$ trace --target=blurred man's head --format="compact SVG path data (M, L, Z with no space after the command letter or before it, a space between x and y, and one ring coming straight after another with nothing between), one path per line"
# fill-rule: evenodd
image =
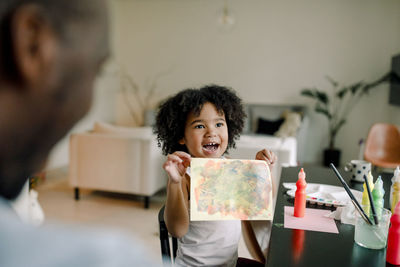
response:
M42 167L51 149L89 109L91 103L93 82L99 69L109 53L106 8L103 0L0 0L0 195L9 199L14 198L20 191L27 178Z

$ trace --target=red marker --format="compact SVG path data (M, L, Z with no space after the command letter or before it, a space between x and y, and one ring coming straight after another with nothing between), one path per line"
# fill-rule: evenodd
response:
M304 217L305 210L306 204L306 194L305 190L307 185L305 179L306 174L305 173L303 169L302 167L298 175L298 180L296 183L297 189L295 194L294 207L294 216L297 217Z
M386 261L394 265L400 265L400 201L396 206L396 207L392 216L391 217L390 222L391 220L391 226L389 230L387 248L387 254Z

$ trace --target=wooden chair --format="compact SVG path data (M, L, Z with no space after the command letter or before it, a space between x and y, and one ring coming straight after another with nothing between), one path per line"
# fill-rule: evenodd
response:
M380 123L375 123L370 129L366 141L364 153L364 158L375 166L385 168L394 168L400 165L400 132L397 126L392 124Z
M164 214L165 206L163 206L160 210L158 215L159 227L159 231L161 250L163 264L167 266L170 266L176 256L177 246L177 240L175 237L171 237L171 241L164 219ZM173 260L171 257L171 242L172 244L172 250Z

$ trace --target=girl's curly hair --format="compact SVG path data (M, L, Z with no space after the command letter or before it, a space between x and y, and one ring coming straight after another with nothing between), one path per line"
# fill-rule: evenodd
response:
M239 137L243 128L246 115L243 109L242 101L231 88L215 85L209 85L198 89L186 89L165 100L159 107L153 131L157 136L158 146L161 147L164 155L178 151L187 151L186 146L178 143L184 136L185 127L187 118L190 112L194 112L195 115L199 115L204 104L208 102L214 104L218 112L223 112L227 124L228 132L228 148L235 148L235 142Z

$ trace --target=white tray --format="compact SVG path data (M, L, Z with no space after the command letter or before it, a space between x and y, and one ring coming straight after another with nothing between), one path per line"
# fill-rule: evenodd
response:
M312 204L324 205L329 206L344 206L348 204L351 200L347 193L343 187L330 185L320 184L307 183L306 192L306 200ZM294 197L295 195L296 187L295 183L283 183L283 186L289 190L286 192L289 196ZM362 192L352 189L351 191L357 200L361 203L362 196Z

